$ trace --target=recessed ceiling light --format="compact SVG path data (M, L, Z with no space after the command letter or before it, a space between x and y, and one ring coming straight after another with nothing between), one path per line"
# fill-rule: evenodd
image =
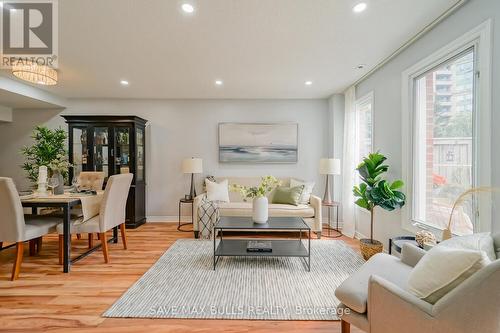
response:
M181 7L184 12L188 13L192 13L194 12L194 8L193 5L192 5L188 3L183 3Z
M122 80L121 79L120 84L124 86L128 86L129 84L130 83L126 80Z
M309 86L313 84L313 82L311 81L305 81L305 85Z
M356 13L359 13L363 11L367 8L367 4L365 2L361 2L357 4L353 7L353 11Z
M366 64L359 64L353 68L357 69L360 70L360 69L364 69L366 66Z
M219 86L223 85L223 81L221 80L215 80L215 84Z

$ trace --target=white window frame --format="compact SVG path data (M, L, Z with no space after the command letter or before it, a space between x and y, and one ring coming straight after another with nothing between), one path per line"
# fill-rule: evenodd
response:
M491 36L491 18L406 70L402 74L402 177L405 182L405 190L407 197L407 202L402 211L402 228L408 231L416 232L424 228L433 232L440 238L442 230L426 224L422 224L412 220L414 207L413 192L413 167L414 163L413 154L414 145L415 101L415 80L421 75L467 49L474 47L476 62L475 84L474 129L475 149L473 153L474 157L475 168L473 168L476 186L491 186L491 63L492 59ZM475 219L474 232L491 231L491 199L482 197L478 201Z
M371 104L371 108L370 112L371 116L371 123L372 127L371 134L371 147L370 149L372 153L374 149L374 127L375 129L374 122L374 94L371 90L370 92L357 99L354 106L355 108L355 120L356 128L355 126L356 134L355 132L356 146L356 158L358 157L359 149L358 126L357 128L359 114L358 111L361 106L365 104L370 103ZM360 207L356 205L356 210L365 214L369 214L369 211ZM362 161L357 161L358 163Z

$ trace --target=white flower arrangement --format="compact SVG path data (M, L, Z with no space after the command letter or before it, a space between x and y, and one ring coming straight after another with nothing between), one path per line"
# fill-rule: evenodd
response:
M280 185L280 181L273 176L265 176L261 178L261 182L259 186L255 186L249 187L236 184L231 184L229 189L233 192L238 192L243 198L246 202L246 199L252 199L258 197L264 197L275 188Z

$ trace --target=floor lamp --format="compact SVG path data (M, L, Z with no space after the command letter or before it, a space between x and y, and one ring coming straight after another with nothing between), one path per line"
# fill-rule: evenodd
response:
M189 159L184 159L182 163L182 172L185 174L191 174L191 181L190 192L189 197L185 197L190 199L188 200L193 200L196 196L196 191L194 183L194 174L201 173L203 172L202 163L202 159L198 158L191 158Z
M324 195L323 200L323 204L332 204L333 202L331 198L329 182L329 175L340 175L341 168L339 159L327 158L321 158L319 168L319 173L326 176L326 182Z

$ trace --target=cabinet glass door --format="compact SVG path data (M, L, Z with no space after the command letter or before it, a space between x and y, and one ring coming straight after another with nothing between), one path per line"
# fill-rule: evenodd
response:
M115 127L115 145L116 149L114 153L115 167L115 174L131 173L130 158L130 128L125 128Z
M77 177L82 171L86 170L88 161L87 136L87 128L83 127L83 128L74 127L72 131L72 155L73 173L73 177Z
M136 159L137 163L136 170L136 180L139 181L143 181L144 179L144 130L140 128L136 128L136 140L137 154Z
M94 166L94 171L103 171L105 175L105 179L106 181L109 174L109 160L108 162L109 154L109 143L108 136L109 132L107 127L94 127L94 156L93 160Z

